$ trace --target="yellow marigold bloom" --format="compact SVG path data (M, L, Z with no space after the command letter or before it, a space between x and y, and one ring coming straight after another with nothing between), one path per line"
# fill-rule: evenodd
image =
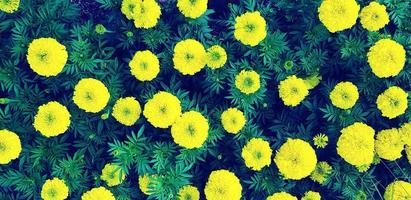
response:
M274 160L281 174L287 179L299 180L308 176L312 173L315 168L317 163L317 157L314 150L310 144L300 139L291 139L289 138L278 150Z
M18 158L22 149L21 144L21 142L19 136L15 133L5 129L1 129L3 130L0 130L0 165L3 164L7 164L13 160Z
M143 114L147 119L154 127L161 128L167 128L172 125L181 114L181 104L178 98L172 94L164 91L161 91L156 94L145 104Z
M206 59L207 55L203 45L199 42L193 39L188 39L178 42L174 48L173 63L174 61L174 68L184 75L193 75L198 72L205 67L206 63Z
M411 146L411 122L408 122L404 124L399 128L399 134L400 132L403 141L405 145Z
M360 122L355 123L342 129L341 134L338 140L337 145L337 153L347 162L357 167L357 169L364 169L371 165L373 161L374 155L374 136L375 132L373 128L365 124Z
M180 118L177 119L171 128L171 134L173 138L175 143L182 147L189 149L198 148L202 147L208 136L208 132L209 128L208 120L199 112L195 111L189 111L182 114Z
M134 8L132 13L132 17L134 20L134 24L136 28L144 28L146 29L154 27L158 22L159 17L160 19L161 13L161 8L158 3L154 0L136 0L137 2Z
M223 126L223 127L228 133L237 134L244 126L246 122L246 119L243 113L243 112L236 108L228 108L228 109L224 111L221 115L221 122Z
M227 170L221 169L223 170L220 170L212 171L206 184L204 191L207 200L221 200L225 199L236 200L240 200L240 199L242 195L242 187L240 183L240 181L236 176L235 174Z
M384 195L384 199L387 200L404 200L411 199L411 183L399 180L391 183L387 186Z
M285 80L281 81L278 87L279 89L279 95L280 97L283 101L285 105L294 107L295 106L299 105L305 98L309 93L309 92L308 88L303 79L299 78L294 75L290 76L288 76Z
M353 107L357 101L359 97L359 93L357 87L351 82L339 82L334 88L331 92L330 94L330 98L333 105L339 108L344 109L349 109Z
M277 192L279 193L275 193L268 197L267 198L266 200L299 200L296 197L288 193L284 192Z
M404 47L400 44L393 40L389 39L380 39L370 48L368 54L367 52L368 61L373 73L380 78L385 78L394 76L398 75L403 68L405 64L406 58L406 53Z
M322 133L315 135L313 139L314 145L318 148L325 148L323 147L327 146L328 142L328 136Z
M248 71L246 70L242 70L235 78L235 84L236 88L240 90L243 93L248 95L254 93L260 89L260 75L254 71L252 70Z
M82 194L81 200L115 200L115 198L111 191L107 189L104 187L97 187L99 188L94 188Z
M180 12L186 17L194 19L200 17L205 11L206 13L208 0L177 0L177 6Z
M318 9L319 15L320 20L329 31L333 33L339 31L345 30L350 28L355 25L359 13L360 7L355 0L324 0Z
M264 18L260 15L260 12L256 11L254 12L247 12L243 14L240 16L236 17L235 21L234 32L234 37L238 40L243 44L246 45L255 46L259 44L262 40L264 40L267 34L266 29L266 22Z
M328 178L329 176L332 172L332 168L327 162L323 161L322 162L318 162L313 172L311 173L310 178L314 181L320 183L318 184L323 184Z
M178 200L199 200L200 198L200 194L197 188L193 186L189 185L186 185L179 190L178 195Z
M64 181L58 178L52 178L54 179L50 179L46 180L42 187L41 194L42 199L45 200L63 200L67 199L69 193L69 189L67 185L66 185Z
M302 200L321 200L321 196L320 193L311 191L308 191L308 193L307 191L301 199Z
M142 1L140 0L122 0L121 8L121 12L126 16L126 18L130 20L133 19L134 14L134 10L137 6L138 3Z
M4 0L0 1L0 10L7 13L14 13L18 9L20 2L20 0Z
M148 50L144 50L146 51L137 51L133 57L129 64L131 74L141 81L150 81L157 77L157 76L160 71L160 65L157 56L150 51Z
M224 66L227 60L227 55L225 49L223 48L219 45L214 45L207 49L207 66L212 69L216 69L220 68Z
M74 89L73 101L77 106L87 112L96 113L102 110L107 104L110 98L110 94L108 90L104 84L100 81L96 79L90 78L82 78L77 84Z
M63 69L67 61L68 55L67 51L65 46L59 43L56 39L52 38L40 38L34 40L29 44L27 56L27 60L29 64L31 69L39 75L48 77L51 76L55 76L59 74Z
M402 155L401 153L404 147L404 143L398 129L394 128L391 129L383 130L378 133L376 137L375 146L375 150L378 156L381 158L392 161L397 159L401 157Z
M124 97L126 98L121 98L117 100L113 108L113 110L112 114L115 119L122 124L127 125L125 126L130 126L134 125L137 120L139 119L141 112L141 107L139 102L133 97Z
M108 186L115 186L121 184L125 178L125 174L124 171L121 170L120 166L113 164L110 163L106 164L102 170L101 180L107 181L106 182ZM121 173L121 178L120 176Z
M408 101L407 99L408 95L404 90L399 87L396 86L392 86L386 90L377 97L377 108L381 111L382 115L382 116L387 117L390 119L392 119L404 114L408 106Z
M385 6L380 4L377 2L371 2L370 4L362 9L360 13L360 22L364 28L370 31L377 31L379 30L389 23L389 17Z
M146 174L142 176L139 176L138 181L139 187L142 192L147 195L151 195L152 194L149 188L149 185L152 184L152 178L154 178L154 175L150 175Z
M33 125L36 130L46 137L53 137L62 134L67 130L70 125L70 117L71 117L69 112L65 106L55 101L51 101L38 107L37 115L35 115Z
M268 166L271 164L272 149L270 147L270 143L260 138L252 138L251 140L247 142L247 144L243 147L241 155L245 162L245 165L249 168L256 171L260 171L263 167Z

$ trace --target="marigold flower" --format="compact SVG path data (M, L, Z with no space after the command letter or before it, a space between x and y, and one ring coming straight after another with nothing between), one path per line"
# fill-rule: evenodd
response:
M359 4L354 0L324 0L318 9L319 17L320 20L328 30L332 33L348 29L355 25L358 15L360 8Z
M279 95L280 97L283 101L285 105L293 107L299 105L305 98L309 93L309 92L308 88L303 79L299 78L298 78L294 75L290 76L288 76L285 80L281 81L278 87L279 91Z
M135 123L140 117L141 111L141 107L139 102L133 97L124 97L126 98L121 98L117 100L113 108L112 116L119 122L127 126L131 126L135 124Z
M57 136L64 133L69 127L71 122L70 118L71 116L67 108L63 105L55 101L51 101L38 107L37 115L35 115L33 125L36 130L46 137L52 137Z
M184 75L193 75L200 71L205 67L206 63L207 55L203 45L199 42L193 39L187 39L182 41L178 42L174 48L173 63L174 61L174 68Z
M90 190L86 192L82 195L81 200L97 200L95 199L102 200L115 200L115 198L111 191L107 189L104 187L100 187L96 188L93 188Z
M208 0L177 0L177 6L180 12L186 17L190 18L195 19L199 17L206 12L207 8Z
M200 198L200 194L197 188L193 186L189 185L187 185L181 188L180 189L178 193L178 200L199 200Z
M120 166L113 164L109 163L107 164L106 164L102 170L101 180L107 181L106 182L108 186L115 186L121 184L125 178L125 174L120 167Z
M110 98L110 94L106 86L100 81L96 79L90 78L82 78L77 84L74 89L73 101L79 108L87 112L96 113L102 110L107 104Z
M9 163L13 160L18 158L20 154L22 149L21 142L19 136L15 133L5 129L1 129L3 130L0 130L0 165Z
M158 128L167 128L172 125L181 114L181 105L180 101L177 97L170 93L161 91L156 94L145 104L143 114L147 119L149 123Z
M392 77L398 75L403 68L405 64L406 58L406 53L404 47L400 44L393 40L389 39L381 39L375 43L369 50L367 54L369 64L373 72L377 77L381 78L385 78Z
M189 149L198 148L202 147L208 136L208 132L209 128L208 120L200 113L196 111L189 111L182 114L180 118L177 119L171 128L171 134L173 138L175 143L185 148Z
M359 93L357 88L353 83L349 82L339 82L334 88L331 92L330 94L330 98L333 105L339 108L344 109L349 109L353 107L357 101L359 97Z
M242 195L242 187L240 183L240 181L236 176L235 174L227 170L221 169L223 170L218 170L211 172L211 173L205 187L204 192L207 200L220 200L225 199L236 200L240 200Z
M384 199L387 200L402 200L411 199L411 183L399 180L391 183L387 186L384 195Z
M376 137L375 146L375 150L378 156L381 158L392 161L397 159L401 157L402 155L401 153L404 148L404 143L400 133L399 133L398 129L394 128L390 129L388 129L380 131L377 135Z
M34 40L29 44L27 56L27 60L29 64L31 69L38 74L46 77L55 76L59 74L63 69L67 61L68 55L67 51L65 46L59 43L56 39L52 38L40 38Z
M221 115L221 122L223 126L223 127L228 133L237 134L244 126L246 122L246 119L243 113L243 112L236 108L228 108L228 109L224 111Z
M389 23L389 16L384 5L380 4L377 2L371 2L371 3L363 8L360 13L360 22L364 28L370 31L377 31L379 30Z
M279 193L275 193L266 198L266 200L299 200L296 197L288 193L284 192L277 192Z
M64 181L58 178L52 178L54 179L50 179L46 180L42 187L41 194L42 199L45 200L63 200L67 199L69 193L69 189L67 185L66 185Z
M235 78L235 84L236 88L240 90L243 93L247 95L252 94L259 90L260 88L260 75L256 72L252 70L248 71L246 70L242 70Z
M207 49L207 66L212 69L216 69L220 68L224 66L227 60L227 55L225 49L223 48L219 45L214 45Z
M160 65L157 56L150 51L148 50L144 50L146 51L137 51L134 55L132 59L129 64L131 74L137 79L141 81L150 81L157 77L160 71Z
M234 37L238 40L245 45L255 46L259 44L262 40L264 40L267 34L266 29L266 22L264 18L260 15L260 12L256 11L254 12L247 12L243 14L240 16L236 17L235 21L234 32Z
M260 138L252 138L252 139L248 141L246 145L243 147L241 155L245 162L245 165L249 168L256 171L260 171L263 167L268 166L271 164L272 149L270 147L270 143Z
M392 119L404 114L408 106L408 101L407 99L408 95L404 90L399 87L395 86L392 86L386 90L377 97L377 108L381 111L382 115L383 116Z
M0 10L7 13L13 13L18 10L19 4L20 4L20 0L2 0L4 1L0 1Z

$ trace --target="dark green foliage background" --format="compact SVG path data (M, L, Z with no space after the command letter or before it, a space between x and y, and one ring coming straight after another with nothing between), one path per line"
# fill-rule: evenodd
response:
M389 86L396 85L411 92L411 67L409 62L397 77L386 79L379 79L371 72L366 60L366 54L370 46L381 38L391 37L405 47L409 59L411 47L411 6L409 0L378 0L386 6L390 16L390 24L378 33L365 31L358 22L352 29L334 34L329 33L318 19L317 9L322 0L245 0L240 2L209 0L209 10L197 20L186 20L177 8L175 0L158 1L162 8L162 16L156 27L148 30L138 29L120 13L121 0L90 0L85 2L64 0L22 0L18 11L13 14L0 13L0 123L0 129L8 129L19 134L23 147L20 157L8 165L0 165L0 199L39 199L39 193L45 180L54 177L63 178L70 187L70 199L79 199L83 192L100 185L107 186L99 179L101 170L106 163L113 162L120 164L128 175L126 181L119 186L110 188L118 199L147 199L138 188L138 176L147 173L160 174L160 183L148 199L173 199L181 186L191 183L199 188L202 195L204 186L210 172L216 169L230 169L240 178L243 188L243 199L261 200L278 191L287 191L300 198L307 190L319 191L324 199L361 199L362 194L366 194L368 199L381 199L386 185L395 179L410 180L411 168L405 156L395 162L382 161L365 173L360 173L353 167L344 162L336 153L335 144L342 128L356 121L364 122L379 130L395 127L411 120L411 106L404 115L393 120L382 117L375 104L376 97ZM158 90L171 91L181 99L184 112L193 108L206 115L210 124L209 138L205 147L197 150L183 150L174 143L168 130L153 128L142 116L133 127L125 127L110 117L104 121L100 116L110 110L117 98L127 96L135 96L142 105ZM301 138L312 143L312 136L321 132L329 136L330 142L327 148L316 151L320 161L329 161L335 170L324 187L307 178L300 181L282 180L274 163L259 172L254 172L246 168L241 157L241 149L251 137L262 137L270 142L272 149L276 151L287 138ZM224 68L217 70L204 69L194 76L183 76L173 69L172 57L174 44L186 38L195 38L208 47L218 43L226 49L229 60ZM26 60L27 47L32 40L41 37L53 37L66 46L69 53L69 60L62 73L56 77L48 78L37 76L29 67ZM38 106L54 99L66 105L71 113L71 126L64 135L49 139L34 130L32 123ZM83 77L92 77L101 80L108 86L111 96L109 104L103 112L97 114L85 113L72 103L73 86ZM268 37L258 46L253 48L242 45L233 38L234 18L248 10L261 12L268 24ZM277 86L279 81L292 74L303 77L320 74L323 80L297 108L285 107L278 96ZM139 82L129 72L128 63L136 50L152 50L160 59L161 71L158 77L150 82ZM355 83L360 91L360 98L355 107L346 112L332 106L328 97L330 91L336 83L343 80ZM234 105L244 110L248 120L246 127L236 136L224 132L219 120L222 111ZM262 77L262 88L255 94L245 97L233 85L234 76L242 69L255 69ZM102 24L109 30L101 36L95 32L95 24ZM293 67L287 70L283 65L292 60ZM359 1L362 7L368 4L369 0Z

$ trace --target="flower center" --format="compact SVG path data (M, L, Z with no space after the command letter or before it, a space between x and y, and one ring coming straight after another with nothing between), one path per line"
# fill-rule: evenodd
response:
M192 200L192 198L190 194L186 194L184 198L184 200Z
M221 57L221 55L217 52L212 52L211 55L211 59L215 61L218 61Z
M258 160L262 157L262 153L259 151L255 151L254 154L254 158Z
M48 58L47 54L48 56L47 52L43 52L45 51L41 52L38 54L39 61L40 60L42 62L46 62L47 60L47 56Z
M167 107L164 105L160 106L160 109L159 110L161 114L166 114L167 112Z
M188 62L192 60L193 58L194 60L194 55L187 53L185 56L185 60Z
M377 20L379 17L379 15L375 13L373 15L372 13L372 18L373 20Z
M86 95L84 96L87 101L92 101L93 100L93 96L94 96L92 92L88 91L84 94Z
M189 0L189 3L194 6L195 4L196 6L197 1L198 0Z
M129 12L133 13L134 9L136 6L133 4L129 4L128 7Z
M189 124L187 128L188 133L192 136L195 135L196 130L194 125L190 124Z
M54 122L56 118L52 113L48 113L45 117L45 120L48 125L54 124L52 123Z
M124 108L123 111L123 115L127 116L131 114L131 110L128 108Z
M291 88L291 93L294 94L298 94L298 88L294 87Z
M254 83L253 79L249 77L246 77L244 80L244 86L247 87L252 87Z
M142 62L140 63L140 67L142 70L146 70L148 67L148 63L144 62Z
M349 99L349 95L346 93L342 93L341 96L344 100L348 100Z
M4 152L6 149L6 145L0 142L0 152Z
M232 118L231 121L231 123L235 125L237 123L236 118Z
M341 14L339 15L344 15L346 11L347 10L343 7L339 7L337 8L336 9L336 13Z
M56 197L57 196L57 192L56 189L52 188L48 190L48 196L52 198Z
M245 27L246 32L250 33L254 31L255 29L256 28L254 24L246 24Z

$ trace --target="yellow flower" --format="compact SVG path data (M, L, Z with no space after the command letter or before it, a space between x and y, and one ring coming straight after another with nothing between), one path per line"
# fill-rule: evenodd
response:
M360 22L364 28L370 31L377 31L379 30L389 23L389 17L385 6L380 4L377 2L371 2L370 4L362 9L360 13Z
M328 178L329 176L332 172L332 168L327 162L323 161L322 162L318 162L313 172L311 173L310 178L314 181L320 183L318 184L323 184Z
M266 200L299 200L296 197L288 193L284 192L277 192L279 193L275 193L268 197L267 198Z
M240 200L240 199L242 195L242 187L239 180L234 173L224 169L213 171L212 171L206 184L204 191L207 200L225 200L223 199L230 200Z
M181 188L180 189L178 193L178 199L181 200L199 200L200 198L200 194L197 188L193 186L189 185L187 185Z
M328 136L322 133L315 135L313 139L314 145L318 148L325 148L323 147L327 146L328 142Z
M156 55L151 52L152 51L146 50L144 51L137 51L132 59L129 64L131 74L141 81L150 81L157 77L158 73L160 72L160 68L159 61Z
M400 127L399 132L405 145L411 146L411 122L408 122L404 124Z
M144 28L146 29L154 27L157 23L161 15L161 8L158 3L154 0L136 0L136 3L134 8L132 12L132 17L134 20L134 24L136 28Z
M349 82L339 82L334 88L331 92L330 94L330 98L333 105L339 108L344 109L348 109L352 108L355 104L359 97L359 93L357 88L353 83Z
M40 38L34 40L29 44L27 56L27 60L29 64L31 69L39 75L48 77L51 76L55 76L59 74L63 69L67 61L68 55L67 51L65 46L59 43L56 39L52 38Z
M177 43L174 48L173 63L174 61L174 68L184 75L193 75L198 72L205 67L206 63L206 59L207 55L203 45L199 42L193 39L187 39Z
M368 54L367 52L368 61L373 73L380 78L385 78L395 76L400 73L403 68L405 64L406 58L406 53L404 47L400 44L393 40L389 39L380 39L370 48Z
M345 30L350 28L355 25L360 7L355 0L324 0L318 9L319 15L320 20L329 31L333 33L339 31Z
M58 178L52 178L54 179L50 179L46 180L42 187L41 194L42 199L47 200L63 200L67 199L69 193L69 189L63 180L62 180Z
M223 48L219 45L214 45L207 49L207 66L212 69L216 69L220 68L224 66L227 60L227 55L225 49Z
M223 126L223 127L228 133L237 134L244 126L246 122L246 119L242 111L241 111L236 108L228 108L228 109L224 111L221 115L221 122Z
M0 1L0 10L7 13L14 13L18 9L20 2L20 0L4 0Z
M407 99L408 95L404 90L399 87L396 86L392 86L386 90L377 97L377 108L381 111L382 115L382 116L387 117L390 119L392 119L404 114L408 106L408 101Z
M308 191L308 193L307 191L301 199L302 200L321 200L321 196L320 193L311 191Z
M110 97L110 93L106 87L101 81L91 78L82 78L77 84L74 89L73 102L79 107L87 112L96 113L102 110L106 106L108 102Z
M234 33L234 37L238 40L243 44L246 45L255 46L259 44L262 40L264 40L267 34L266 29L266 22L264 18L260 15L260 12L256 11L254 12L247 12L245 13L240 16L236 17L235 22L234 29L235 27Z
M411 199L411 183L399 180L398 180L389 184L386 188L384 195L384 199L387 200L404 200Z
M287 179L299 180L306 177L310 175L315 168L317 163L317 157L314 150L310 145L310 144L300 139L291 139L289 138L278 150L274 160L281 174Z
M126 16L126 18L130 20L133 19L134 14L134 10L137 6L138 3L142 1L140 0L122 0L121 8L121 12Z
M39 132L46 137L53 137L62 134L67 130L70 125L70 117L71 117L69 112L65 106L55 101L51 101L38 107L38 111L34 118L33 126Z
M126 125L127 126L132 126L139 118L141 113L141 109L140 104L134 97L124 97L126 98L121 98L117 100L113 108L113 112L112 114L115 119L122 124Z
M208 120L200 113L196 111L189 111L182 114L180 118L177 119L171 128L171 134L175 143L179 145L188 149L198 148L202 147L208 136L208 132L209 128Z
M342 129L341 134L338 140L337 145L337 153L347 162L353 165L359 169L368 169L368 165L369 167L373 161L374 155L374 136L375 132L373 128L365 124L360 122L355 123Z
M295 106L299 105L305 98L309 93L309 92L308 88L303 79L299 78L298 78L294 75L290 76L288 76L285 80L281 81L278 87L279 89L279 95L281 99L282 99L285 105L294 107Z
M5 129L1 129L3 130L0 130L0 165L3 164L7 164L13 160L18 158L22 149L21 144L21 142L19 136L15 133Z
M243 93L248 95L256 92L260 87L260 78L259 74L252 70L248 71L246 70L242 70L235 78L235 84L236 88L240 90Z
M147 119L154 127L161 128L167 128L172 125L181 114L181 104L178 98L172 94L164 91L161 91L156 94L145 104L143 114Z
M207 10L207 6L208 0L177 0L177 6L180 12L186 17L194 19L199 17Z
M102 170L102 172L101 179L105 181L106 181L107 185L110 186L115 186L121 184L125 178L125 174L120 167L120 166L113 164L110 163L106 164ZM120 176L121 173L121 178Z
M97 187L99 188L94 188L82 194L81 200L115 200L115 198L111 191L103 187Z
M270 147L270 143L260 138L252 138L251 140L247 142L247 144L243 147L241 155L245 162L245 165L249 168L256 171L260 171L263 167L268 166L270 166L271 162L272 150Z
M378 156L381 158L392 161L397 159L401 157L402 155L401 153L404 147L404 143L402 139L401 135L397 129L396 128L392 128L392 129L383 130L378 133L376 137L375 146L375 150Z
M146 175L140 176L139 175L138 181L139 187L142 192L147 195L151 195L153 193L150 190L149 185L152 184L153 179L152 181L152 179L156 176L152 175L144 174Z

